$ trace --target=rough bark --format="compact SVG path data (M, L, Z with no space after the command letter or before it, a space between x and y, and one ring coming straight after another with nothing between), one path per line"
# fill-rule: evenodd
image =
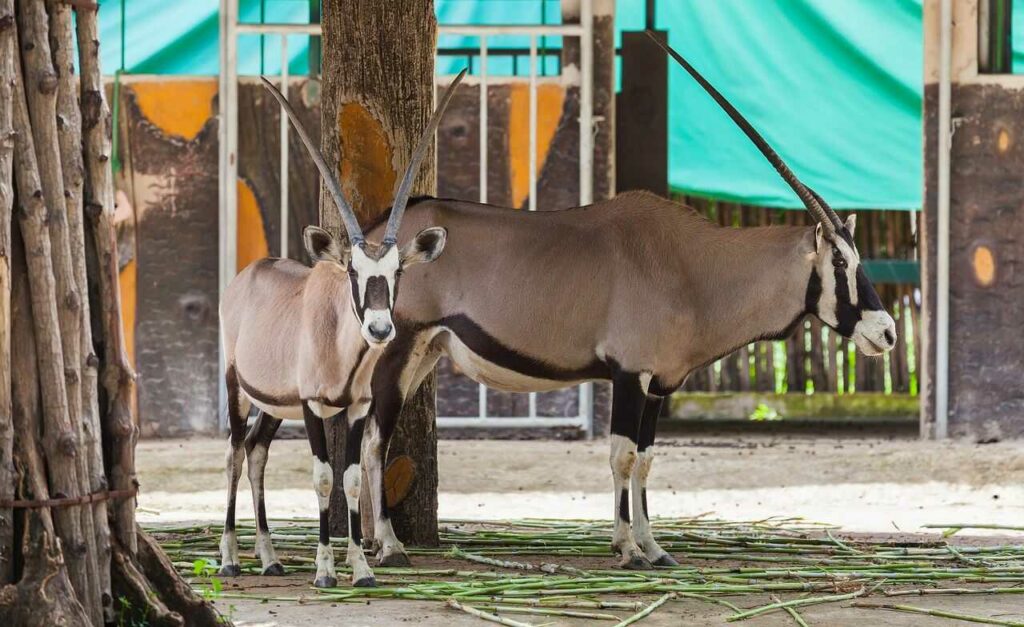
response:
M85 252L83 205L83 170L81 117L74 63L75 40L72 29L71 7L62 1L46 0L50 19L49 39L54 68L58 78L57 101L57 126L74 284L80 296L80 331L81 417L79 423L83 453L80 457L80 468L89 492L99 492L107 489L103 464L98 411L97 368L98 360L94 354ZM92 508L95 541L92 552L96 562L102 602L106 618L112 618L109 609L111 600L109 571L110 549L106 502L100 500Z
M10 333L11 329L11 227L14 199L12 173L14 139L12 101L15 56L13 0L0 0L0 500L12 499L15 491L15 480L13 460L13 425L12 421ZM0 586L13 582L13 560L14 550L13 509L0 507Z
M432 112L436 29L433 1L399 0L384 3L373 0L329 0L323 3L322 147L327 161L339 163L343 189L363 224L389 208L395 183L401 176L417 140ZM434 378L432 373L418 390L411 395L400 418L389 454L390 458L402 451L415 461L416 476L406 499L394 509L391 517L397 533L404 542L429 545L437 543L437 479ZM331 513L332 528L339 532L345 529L347 515L343 487L341 459L332 463L335 474ZM431 153L423 162L414 187L415 193L434 193L436 186L435 154ZM342 232L340 220L327 194L321 192L321 224L336 234ZM329 422L328 435L332 451L339 458L344 449L344 430Z
M58 293L55 283L48 224L47 210L41 185L32 133L17 133L15 144L14 167L17 195L17 216L26 251L26 262L29 279L43 413L44 445L49 472L50 490L54 497L80 496L78 465L78 432L71 423L64 369L65 364L58 317ZM83 597L95 599L97 612L99 597L95 579L90 579L82 524L81 507L64 507L55 509L54 516L74 587ZM20 68L15 67L14 128L31 129Z
M99 64L98 16L92 11L82 11L77 14L77 33L81 71L82 124L84 141L84 157L86 176L84 198L85 212L90 221L98 262L97 280L100 303L103 352L101 382L106 395L105 408L100 412L103 432L107 438L110 488L114 490L132 489L137 483L134 467L134 447L138 432L131 415L134 373L127 359L120 313L120 292L118 280L118 254L114 226L114 197L111 164L111 117L105 96ZM134 499L123 499L112 503L112 532L132 556L137 550L134 510Z
M71 586L61 551L55 537L50 509L19 510L23 531L20 543L21 578L16 585L12 584L0 589L0 625L73 625L86 624L88 619ZM19 479L16 483L23 499L47 499L50 495L47 483L44 456L39 440L43 422L32 314L32 307L24 251L19 234L15 231L12 243L12 327L11 358L18 375L13 381L13 415Z

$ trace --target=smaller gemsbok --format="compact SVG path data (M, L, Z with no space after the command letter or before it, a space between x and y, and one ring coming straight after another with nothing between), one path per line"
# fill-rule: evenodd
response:
M266 576L285 573L271 544L263 497L263 477L268 447L282 419L304 419L313 459L314 488L319 499L320 529L314 585L327 588L337 585L328 525L328 510L333 481L323 422L347 408L348 441L356 444L345 451L344 487L350 518L347 559L353 570L352 581L357 587L376 584L362 551L359 509L361 432L370 406L369 380L382 349L396 336L392 316L400 275L405 267L435 260L446 246L446 229L427 226L402 248L397 246L397 234L414 179L442 115L465 71L454 79L421 136L397 190L388 224L380 244L367 242L332 170L328 167L285 97L264 77L263 82L283 108L319 170L343 220L349 238L339 242L326 231L311 225L304 230L304 244L314 264L311 268L291 259L267 258L254 262L239 273L226 288L220 308L231 441L227 457L228 493L226 519L221 545L222 575L240 575L235 524L235 496L244 454L248 459L248 471L257 519L256 549ZM261 412L247 437L246 421L251 405Z

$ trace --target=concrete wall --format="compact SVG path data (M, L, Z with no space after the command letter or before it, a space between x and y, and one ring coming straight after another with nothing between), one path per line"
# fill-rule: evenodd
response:
M1024 76L978 74L978 1L954 0L952 67L952 112L954 132L951 150L950 333L948 435L984 441L1024 436L1024 385L1021 375L1024 358L1024 335L1019 331L1024 303L1024 111ZM925 202L921 237L922 281L925 304L922 320L924 352L921 428L923 436L934 436L936 417L934 411L934 359L937 241L937 138L939 22L939 0L924 1L925 54L924 149L925 176Z
M216 78L131 77L121 79L117 127L122 165L118 185L131 210L122 207L122 286L129 348L139 374L138 407L143 434L165 436L215 432L218 428L217 359L218 152ZM279 255L279 108L260 85L246 79L239 92L238 268L269 254ZM542 79L538 95L538 207L542 210L572 206L578 203L578 90L556 78ZM529 191L528 133L529 93L526 81L514 80L489 87L489 202L525 208ZM439 196L478 200L479 85L462 85L438 132ZM316 170L294 133L291 138L289 253L302 259L301 227L316 222L319 186ZM476 385L444 368L438 410L445 415L476 415ZM291 85L289 95L311 133L317 137L320 128L319 83L300 78ZM577 413L575 390L542 395L539 405L544 415L567 415ZM489 411L494 415L525 413L525 396L493 394ZM595 199L606 195L613 178L604 170L595 173ZM611 168L611 142L597 142L599 168ZM609 90L604 90L596 113L610 117Z

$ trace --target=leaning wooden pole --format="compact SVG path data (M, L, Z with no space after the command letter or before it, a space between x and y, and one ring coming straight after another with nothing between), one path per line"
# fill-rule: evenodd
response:
M194 593L152 539L135 525L135 444L138 432L132 411L133 372L127 361L121 317L109 114L100 73L95 5L57 0L0 0L0 361L0 625L142 624L173 627L188 625L210 626L227 624L210 603ZM80 86L73 67L76 41L83 70ZM69 5L78 7L76 39ZM98 372L102 372L104 400L99 403ZM90 308L101 321L93 332Z
M80 470L87 481L86 488L89 493L100 493L108 489L103 464L98 408L98 360L94 352L87 278L83 204L84 175L81 113L78 95L79 89L74 63L75 38L72 29L72 7L61 0L46 0L46 7L50 17L49 40L54 69L58 78L57 101L58 137L74 285L80 295L80 342L79 363L81 378L81 419L79 423L82 447ZM94 543L93 549L98 573L101 598L110 599L110 543L106 501L97 501L92 508Z
M13 459L13 434L10 343L11 335L11 293L12 289L11 230L14 203L13 170L14 131L13 126L13 82L15 57L14 34L15 25L13 0L0 0L0 502L13 500L15 493L15 475ZM0 506L0 587L14 581L14 533L13 508Z
M51 494L58 497L81 497L77 459L79 438L77 430L72 425L69 410L58 310L58 291L56 286L48 225L49 217L42 188L32 132L20 132L16 135L14 159L18 221L25 244L27 273L29 278L43 412L44 446L48 466ZM98 588L89 576L87 546L81 523L81 506L54 508L54 518L69 568L72 584L80 598L96 598L98 607ZM32 129L26 100L25 86L20 68L15 64L14 124L17 129Z
M134 449L137 438L137 428L132 418L132 398L135 374L128 362L121 319L117 245L114 227L114 191L112 170L111 117L105 95L99 61L98 19L95 11L80 11L77 15L77 33L81 71L81 102L86 180L84 206L90 223L98 260L99 306L103 332L103 367L100 377L106 396L103 430L111 436L110 487L115 490L133 490L137 484L134 468ZM137 550L133 499L126 499L112 504L114 527L113 531L122 545L134 556Z

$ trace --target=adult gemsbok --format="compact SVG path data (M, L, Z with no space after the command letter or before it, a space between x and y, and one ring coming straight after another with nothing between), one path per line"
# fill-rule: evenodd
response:
M626 568L646 568L677 563L656 542L649 526L645 488L651 465L656 422L663 400L694 371L751 342L787 337L809 313L852 341L867 355L879 355L896 345L895 325L863 271L853 237L855 216L843 222L821 198L804 186L745 119L687 63L683 65L733 118L792 188L817 222L813 227L722 228L681 205L647 193L628 193L588 206L549 212L523 212L463 201L427 199L409 205L402 225L408 234L425 225L443 225L451 236L447 254L435 263L412 271L396 312L397 334L381 355L372 378L374 413L365 430L364 453L382 565L407 564L405 549L394 535L384 496L382 468L402 405L443 353L465 374L493 388L515 392L544 391L595 379L613 382L610 462L614 483L615 530L612 542ZM629 490L633 491L631 528Z
M321 174L345 225L348 240L336 241L327 231L311 225L304 230L304 243L314 264L312 268L290 259L267 258L254 262L239 273L225 290L220 309L231 436L227 460L228 488L227 514L221 545L222 575L240 575L235 528L235 495L245 449L257 520L256 548L265 574L284 574L271 543L263 498L263 477L268 447L282 419L303 419L313 455L314 488L318 496L321 522L314 585L329 588L337 584L328 527L328 506L334 477L328 459L323 421L347 408L347 434L354 446L345 451L344 488L351 521L347 555L355 586L371 586L375 582L361 549L359 443L370 401L369 382L377 357L396 334L393 315L400 274L412 265L436 260L447 243L444 227L424 227L401 249L397 243L400 224L417 171L464 70L453 80L419 140L397 190L389 221L378 245L367 241L333 171L329 168L285 97L264 77L263 83L284 109ZM247 436L246 419L252 404L262 411Z

